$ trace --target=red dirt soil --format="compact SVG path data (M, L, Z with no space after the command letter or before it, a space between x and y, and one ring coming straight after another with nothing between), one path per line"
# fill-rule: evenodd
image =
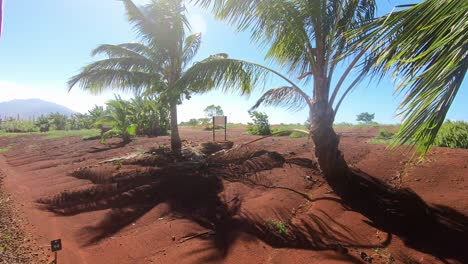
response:
M410 161L411 153L406 147L389 152L384 145L373 145L366 142L377 134L378 128L355 128L349 131L341 131L341 147L350 165L382 181L386 188L395 187L396 193L409 187L420 197L426 211L437 214L437 222L428 226L423 218L419 229L428 227L423 236L420 229L412 235L412 228L403 228L407 223L383 218L366 209L369 201L346 202L333 193L317 169L293 161L313 158L313 147L306 138L272 137L252 144L251 148L276 152L286 159L273 169L263 167L240 178L225 176L222 170L195 170L190 163L160 168L149 166L99 162L163 145L169 145L169 137L147 138L142 137L122 147L117 139L110 140L107 145L101 145L98 140L84 141L79 138L46 139L40 136L6 137L0 138L0 147L12 146L8 152L0 155L0 169L6 176L4 182L6 190L12 194L24 218L25 230L36 238L38 245L47 251L50 240L62 238L64 250L59 253L59 263L359 263L364 262L362 254L374 257L372 263L468 263L467 247L468 243L468 150L433 148L423 162ZM191 142L205 142L210 140L211 132L182 128L181 137ZM241 129L231 129L228 138L238 144L254 140L255 136L245 135ZM90 173L71 173L85 166ZM183 239L204 232L209 233L187 240Z

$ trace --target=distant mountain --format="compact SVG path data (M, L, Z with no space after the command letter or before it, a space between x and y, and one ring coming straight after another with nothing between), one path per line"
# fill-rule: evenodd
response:
M58 112L62 114L69 115L73 114L75 112L64 106L54 103L45 101L38 99L17 99L12 101L4 102L0 102L0 116L2 119L6 117L12 117L17 118L18 114L21 119L31 119L42 115L46 115L52 113Z

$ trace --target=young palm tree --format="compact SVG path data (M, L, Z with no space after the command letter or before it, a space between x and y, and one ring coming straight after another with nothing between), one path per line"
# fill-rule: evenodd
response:
M96 125L108 125L112 126L112 129L102 134L101 143L104 143L107 138L114 136L120 136L125 144L131 142L131 137L136 134L137 125L131 122L131 120L129 117L131 114L131 106L129 102L123 100L118 96L115 100L111 100L106 103L107 107L107 114L104 114L96 123Z
M140 43L127 43L116 45L101 45L92 52L93 55L104 54L107 58L90 64L83 68L81 72L69 80L70 89L78 84L83 89L92 93L100 93L106 89L110 89L126 91L137 91L149 95L158 95L159 99L170 105L171 133L171 147L174 152L179 152L181 148L181 142L178 130L177 111L177 105L181 103L184 95L188 97L191 91L188 87L179 85L179 80L197 52L201 43L201 34L186 35L186 30L190 28L184 13L184 8L181 0L153 0L147 6L139 8L130 0L123 0L128 18L140 38Z
M343 75L335 77L335 68L348 56L347 43L343 33L356 28L374 17L375 5L374 0L274 0L226 0L222 1L198 0L197 3L207 7L211 6L218 17L238 26L239 31L250 29L253 39L268 47L267 57L286 69L288 74L299 76L310 89L304 89L284 75L268 67L251 62L229 58L226 54L215 55L197 64L187 72L183 79L186 85L190 85L194 90L202 90L208 85L220 87L239 87L243 93L248 93L260 82L271 74L277 75L284 80L286 85L267 91L258 101L253 108L263 105L286 106L294 109L309 108L311 126L310 131L315 144L315 153L324 175L330 180L339 180L348 173L348 167L339 149L339 140L332 126L336 112L346 94L341 91L344 82L351 70L366 51L357 49L352 52L354 58L346 67ZM347 89L353 88L362 78L361 74ZM332 80L337 80L336 85L332 86Z
M157 98L153 98L149 96L136 95L133 99L130 100L131 108L131 118L133 123L137 124L138 128L137 133L142 135L155 136L166 135L168 130L168 119L169 121L168 107L160 102Z

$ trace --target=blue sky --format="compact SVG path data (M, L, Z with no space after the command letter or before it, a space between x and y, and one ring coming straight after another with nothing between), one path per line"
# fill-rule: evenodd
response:
M101 44L114 44L135 41L136 37L126 20L122 3L116 0L76 0L72 1L56 0L33 1L29 0L4 0L4 23L3 34L0 40L0 102L20 98L39 98L64 105L76 111L85 112L95 104L103 104L108 100L113 98L113 92L108 92L99 96L90 95L77 88L68 93L65 82L82 67L94 59L90 56L91 50ZM195 60L200 60L212 54L223 52L228 53L230 57L243 59L269 65L281 71L278 67L263 59L266 52L250 41L250 33L237 33L233 27L223 22L215 20L208 11L193 7L189 7L187 15L195 32L203 32L203 44ZM355 122L356 115L362 112L375 113L376 121L384 123L396 123L400 121L395 116L400 98L393 95L394 83L389 77L379 82L367 80L345 100L336 118L336 122ZM249 118L247 111L261 95L262 88L272 88L285 84L280 80L272 77L265 87L260 87L249 97L241 97L236 94L224 94L218 91L194 96L179 107L179 119L183 121L193 118L203 117L203 109L209 104L220 104L232 122L247 122ZM307 111L292 112L279 108L260 108L269 115L271 123L303 123L307 118ZM465 81L447 117L455 120L468 120L468 112L464 102L468 101L468 88ZM379 0L378 14L386 14L396 5L415 1L401 0ZM311 89L310 85L303 88L310 93ZM146 0L135 0L141 5Z

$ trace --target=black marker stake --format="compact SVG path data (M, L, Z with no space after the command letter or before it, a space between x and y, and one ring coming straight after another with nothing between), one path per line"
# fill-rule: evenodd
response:
M58 251L60 251L62 250L62 246L61 239L59 239L51 241L51 251L54 252L54 262L52 263L57 264L58 262Z

